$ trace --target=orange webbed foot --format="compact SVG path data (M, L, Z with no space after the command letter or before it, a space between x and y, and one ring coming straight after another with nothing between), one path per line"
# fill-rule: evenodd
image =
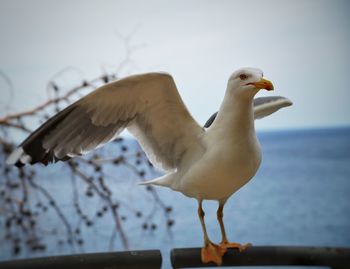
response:
M243 245L239 243L233 243L226 241L224 241L220 243L220 246L223 248L235 248L239 250L241 252L245 251L248 248L252 246L252 244L248 243Z
M222 264L222 257L225 253L227 250L227 248L220 246L222 245L217 245L211 242L209 242L202 248L201 253L201 259L203 263L206 263L213 262L218 265L218 266Z

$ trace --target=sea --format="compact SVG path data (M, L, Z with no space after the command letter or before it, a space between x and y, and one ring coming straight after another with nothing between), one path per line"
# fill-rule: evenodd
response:
M343 128L309 129L258 132L263 154L263 160L260 168L255 177L230 198L224 208L224 219L229 239L234 242L251 243L255 246L309 246L350 247L350 127ZM163 258L163 268L170 268L169 253L172 248L198 247L202 245L203 239L200 223L197 216L197 201L179 193L160 187L155 188L160 202L143 187L138 185L139 181L135 175L135 171L112 168L108 171L112 180L109 185L119 202L123 228L128 240L129 248L134 250L151 249L161 249ZM87 228L79 219L73 205L73 182L81 193L87 192L85 183L75 182L61 164L40 167L40 184L50 191L74 227L80 227L80 235L84 243L80 246L72 246L64 243L66 232L53 209L44 215L47 250L38 254L24 249L15 257L9 243L4 238L5 234L4 221L0 219L0 260L80 253L114 251L123 250L119 234L113 234L114 222L108 214L99 218L93 217L94 227ZM207 201L204 205L207 227L210 238L215 242L220 241L220 230L216 218L217 202ZM100 198L81 195L80 204L90 206L83 208L88 216L95 214L103 204ZM139 144L128 138L126 142L130 151L136 150ZM58 236L62 238L63 243L57 241ZM293 267L272 267L276 268L295 268Z

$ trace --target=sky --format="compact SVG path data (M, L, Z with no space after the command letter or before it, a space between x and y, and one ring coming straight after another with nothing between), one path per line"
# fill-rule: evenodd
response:
M83 78L91 79L105 71L115 70L127 55L126 42L131 49L130 62L120 72L120 76L153 71L166 71L174 77L180 93L192 115L202 124L218 109L224 95L228 78L236 69L248 66L262 69L266 78L275 84L275 92L260 91L259 96L280 95L287 97L294 102L293 106L256 122L257 129L314 128L350 125L349 91L350 63L350 2L337 0L255 1L195 1L191 0L169 1L106 1L60 1L46 0L38 1L0 0L0 73L5 75L11 81L14 90L12 99L6 81L0 76L1 105L0 114L4 112L5 105L11 100L9 106L12 112L31 108L47 98L47 82L54 77L66 88L79 84ZM59 76L55 74L70 66L70 71Z

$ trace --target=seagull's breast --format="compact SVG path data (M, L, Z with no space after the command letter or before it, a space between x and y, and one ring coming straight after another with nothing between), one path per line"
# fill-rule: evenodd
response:
M246 137L233 138L217 140L211 139L208 140L207 150L201 159L196 162L178 182L178 190L191 197L214 200L226 199L248 182L255 174L259 167L261 160L261 152L259 143L254 134Z

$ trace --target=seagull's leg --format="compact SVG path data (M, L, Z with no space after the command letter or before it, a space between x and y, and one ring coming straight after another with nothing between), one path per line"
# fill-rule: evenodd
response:
M221 232L222 234L222 240L220 244L221 247L228 248L236 248L241 252L245 250L247 248L251 246L251 244L250 243L243 245L239 243L231 243L228 241L224 225L223 220L223 210L225 202L219 202L219 206L217 212L217 218L220 225Z
M202 208L202 200L198 200L198 214L201 224L203 232L204 238L204 246L201 250L201 259L203 263L213 262L217 264L217 265L221 265L222 261L222 257L226 251L226 248L222 247L211 242L208 236L204 219L205 214Z

